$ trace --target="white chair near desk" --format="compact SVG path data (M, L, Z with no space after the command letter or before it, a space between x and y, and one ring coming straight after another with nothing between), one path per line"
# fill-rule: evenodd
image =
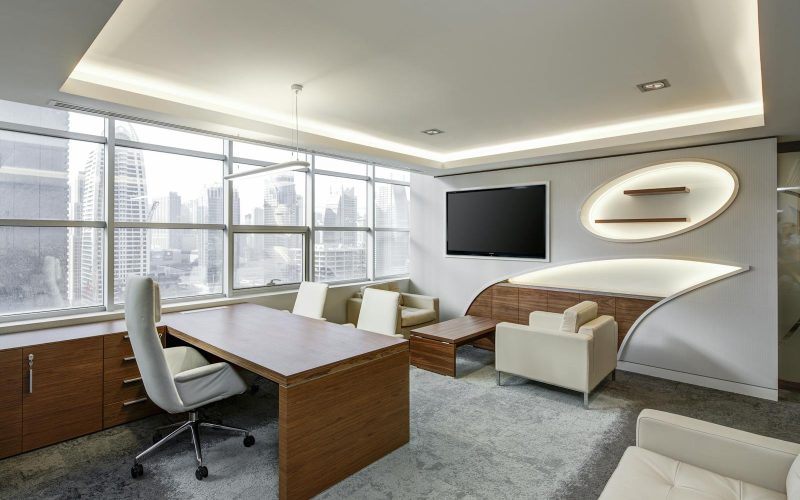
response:
M154 439L154 444L135 457L131 473L133 478L141 477L143 473L141 461L165 443L187 430L191 432L197 462L196 477L199 481L208 476L208 470L203 461L198 427L234 432L244 435L244 447L254 445L255 439L248 430L200 421L198 417L198 409L209 404L245 392L246 385L230 364L223 362L210 364L200 352L190 347L162 348L154 323L160 317L160 304L158 287L151 278L137 277L128 277L125 305L125 317L129 336L148 398L159 407L172 414L190 412L190 420L171 425L164 428L178 427L164 438L160 438L158 431Z
M396 332L400 319L400 306L399 308L400 294L397 292L366 288L364 293L357 325L349 324L345 326L354 326L359 329L394 337L404 337Z
M292 312L294 314L314 319L323 319L323 312L329 285L325 283L309 282L304 281L300 285Z

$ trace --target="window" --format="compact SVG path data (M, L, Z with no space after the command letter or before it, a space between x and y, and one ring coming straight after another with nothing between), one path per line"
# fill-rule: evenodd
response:
M146 275L160 282L162 299L183 301L263 291L271 287L294 287L304 279L332 282L348 282L408 274L409 263L410 173L351 159L300 153L313 167L270 170L271 166L297 158L291 149L228 139L181 129L10 102L0 102L0 321L122 308L128 275ZM224 181L224 174L264 168L255 175Z
M223 292L224 267L224 222L225 202L223 190L223 161L202 157L200 150L193 156L146 149L149 145L128 140L128 147L115 147L114 176L114 303L122 303L128 275L150 276L159 282L162 298L167 299L219 294ZM144 130L155 137L153 127L117 121L115 128L116 137L136 138ZM193 145L206 146L212 139L205 136L194 138L186 132L177 132L177 141L183 146Z
M408 185L375 181L375 277L379 278L407 274L409 270L410 237L409 228L410 206L410 189Z
M104 303L103 284L104 170L104 146L100 143L71 139L77 129L82 134L95 131L91 125L97 118L43 108L0 101L0 120L16 120L22 124L53 129L52 136L18 132L0 131L0 315L24 314L75 308L101 307ZM104 137L93 138L101 143Z
M326 157L318 156L315 158L314 193L314 280L332 282L361 280L368 278L368 232L370 224L367 208L368 202L367 164Z

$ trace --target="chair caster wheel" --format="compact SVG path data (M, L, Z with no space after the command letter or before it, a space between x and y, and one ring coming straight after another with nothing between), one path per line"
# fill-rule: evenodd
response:
M255 443L255 439L253 435L248 435L244 438L243 443L245 447L250 447Z
M208 470L206 466L201 466L196 469L195 475L197 479L198 480L202 480L207 477L208 477Z
M152 440L153 444L154 444L160 441L162 438L163 437L161 433L159 432L155 432L152 436Z
M131 468L131 477L135 479L140 478L143 474L143 467L141 464L137 463Z

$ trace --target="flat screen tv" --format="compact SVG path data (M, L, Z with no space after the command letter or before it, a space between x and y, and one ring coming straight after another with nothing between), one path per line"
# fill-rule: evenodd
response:
M454 191L446 192L446 254L454 256L476 256L539 259L548 259L548 184L536 184L534 185Z

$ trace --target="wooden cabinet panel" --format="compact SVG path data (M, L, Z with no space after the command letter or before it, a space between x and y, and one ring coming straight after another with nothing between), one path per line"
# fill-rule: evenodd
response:
M519 302L518 323L528 325L530 313L536 311L547 311L547 291L528 288L519 288Z
M577 304L581 301L578 293L567 292L547 291L547 308L548 312L563 313L564 310Z
M21 452L22 440L22 376L20 370L22 359L22 350L18 349L0 350L0 458L10 456Z
M492 287L489 287L478 295L468 309L467 315L491 318L492 316Z
M128 333L124 333L113 334L104 336L104 345L103 349L104 353L104 358L125 357L133 355L133 351L128 337ZM166 327L160 325L157 329L163 346L165 344L165 337Z
M496 285L492 287L493 291L492 300L492 318L499 321L517 323L519 319L519 308L518 304L519 292L519 288L514 286Z
M147 396L143 383L137 378L130 379L108 380L104 381L104 395L103 400L104 404L128 401L142 398Z
M104 380L119 380L139 377L140 373L134 355L130 355L125 357L121 357L107 358L103 360L103 364Z
M617 297L615 301L615 318L618 324L618 345L621 343L630 328L637 319L648 309L658 301L652 300Z
M579 294L580 301L591 301L598 304L598 315L604 315L615 316L615 297L611 296L587 294Z
M23 404L22 450L26 451L100 430L102 425L103 374L102 370L103 338L98 336L89 338L38 345L22 349ZM33 372L32 391L30 391L28 357L33 354Z
M158 413L162 410L146 398L146 396L141 396L140 398L106 404L103 407L103 428L111 427Z

